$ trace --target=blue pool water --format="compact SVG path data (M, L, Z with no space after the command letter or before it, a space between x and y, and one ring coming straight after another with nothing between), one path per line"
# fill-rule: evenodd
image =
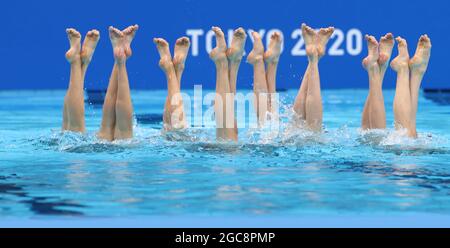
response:
M214 129L189 130L186 141L171 141L161 135L161 124L159 120L165 99L165 91L134 91L132 95L136 114L150 116L146 122L136 124L134 139L126 142L106 143L94 138L101 119L101 108L88 106L86 113L87 128L90 132L85 136L60 132L62 104L65 91L0 91L0 220L71 217L82 218L136 218L157 216L229 218L234 216L284 218L304 216L327 216L331 218L342 215L385 216L411 215L450 216L450 107L421 98L418 116L419 140L410 140L391 130L366 134L359 132L361 114L367 90L327 90L323 92L325 133L318 137L294 128L285 120L280 134L276 137L246 129L240 130L239 144L216 144ZM386 90L385 95L389 127L393 124L392 103L394 91ZM287 105L292 103L297 90L281 92L281 98Z

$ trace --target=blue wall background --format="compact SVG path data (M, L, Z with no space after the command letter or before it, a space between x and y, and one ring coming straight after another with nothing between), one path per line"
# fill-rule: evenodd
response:
M219 5L216 1L191 0L179 1L94 1L80 0L71 2L65 1L2 1L0 20L2 26L0 44L0 89L62 89L67 87L69 75L69 67L63 56L69 45L64 31L68 27L74 27L84 34L90 29L95 28L100 29L102 37L86 79L86 87L98 89L106 88L113 61L107 29L111 25L123 28L130 24L139 24L141 28L133 44L134 54L128 65L131 87L135 89L146 89L165 88L166 84L164 76L158 67L158 54L152 42L152 37L164 37L172 44L179 37L185 35L187 29L199 29L208 31L213 24L219 26L226 30L241 26L247 29L280 29L285 35L285 49L281 59L277 85L281 88L297 88L307 64L307 58L300 56L292 56L291 50L299 40L290 38L292 33L303 21L314 27L334 25L345 33L351 29L359 29L363 34L370 33L378 37L387 32L407 37L410 47L410 53L414 52L417 40L422 33L428 33L433 40L433 53L429 70L424 83L425 87L448 87L450 28L450 2L437 0L421 1L417 0L399 1L380 0L373 2L355 0L339 1L324 0L306 1L283 0L271 1L248 1L228 0ZM321 62L322 87L327 88L367 88L366 72L361 68L361 61L366 54L366 45L364 41L362 53L356 55L328 56ZM191 88L195 84L202 84L206 88L215 88L215 68L205 49L205 35L199 39L199 55L189 57L182 87L186 89ZM239 89L252 87L252 66L242 64L238 84ZM390 69L385 82L385 88L395 87L395 75ZM252 45L250 40L247 44L247 51L251 50Z

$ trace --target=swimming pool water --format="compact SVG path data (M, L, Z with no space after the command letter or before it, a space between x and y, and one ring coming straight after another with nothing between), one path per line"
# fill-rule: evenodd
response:
M417 120L420 138L415 141L404 138L392 129L393 118L392 109L393 91L385 91L389 131L365 134L358 131L367 90L323 90L325 133L317 137L302 131L289 129L286 123L284 131L277 137L264 137L265 134L246 129L240 130L239 144L216 144L214 129L188 131L192 140L172 141L161 136L161 123L153 119L136 125L134 139L130 141L110 143L100 141L95 138L101 119L101 108L88 106L86 110L87 135L61 134L61 111L65 91L0 91L0 217L40 217L71 216L104 217L175 216L293 216L355 214L396 214L412 213L450 215L450 108L421 98ZM162 114L166 91L133 91L132 96L136 114ZM280 93L283 101L292 105L296 90Z

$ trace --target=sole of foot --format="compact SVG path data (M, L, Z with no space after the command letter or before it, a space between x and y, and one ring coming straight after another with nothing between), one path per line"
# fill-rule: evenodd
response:
M391 62L391 67L393 70L398 72L402 69L408 68L409 66L409 59L408 46L406 40L401 37L397 37L396 40L398 44L398 49L399 53L397 57Z
M214 61L222 61L227 60L226 51L227 51L227 47L225 39L225 36L222 30L218 27L213 26L211 30L215 33L216 41L216 47L212 50L210 54L210 58Z
M138 25L132 25L123 30L122 32L124 36L124 41L125 51L127 58L131 57L132 55L132 53L131 44L135 36L137 31L138 31L139 27Z
M91 60L97 46L98 42L100 38L100 34L98 30L92 30L87 33L82 46L81 55L82 62L85 64L89 64Z
M241 61L243 56L244 56L245 50L244 50L246 42L247 36L245 30L241 27L234 31L231 46L226 52L227 56L230 61Z
M334 27L330 27L326 28L321 28L317 34L318 41L318 45L317 50L318 48L318 54L320 58L324 56L328 42L333 34L335 29Z
M304 39L306 48L306 53L309 58L318 58L319 56L317 45L317 34L314 29L308 26L304 23L303 23L301 27L303 39Z
M266 52L264 55L264 59L266 62L267 63L278 63L280 55L281 55L282 39L281 34L277 32L274 32L271 36L268 50Z
M366 35L365 38L367 42L368 48L368 55L363 61L363 66L367 71L370 67L377 66L378 66L379 54L379 44L374 36Z
M430 38L426 35L422 35L419 40L417 48L414 57L410 60L409 65L412 70L420 72L425 72L427 69L429 61L431 54L431 49L432 47Z
M153 41L157 48L160 58L159 64L160 68L166 71L170 69L172 67L173 69L173 64L171 55L168 42L165 40L161 38L154 38Z
M190 41L188 37L184 37L177 39L175 46L174 52L173 63L175 67L180 68L180 67L184 68L185 62L187 58L190 46Z
M66 31L70 44L70 48L66 53L66 58L69 63L70 61L70 63L74 61L78 58L80 58L81 44L81 34L76 30L72 28L68 28L70 29L66 29Z
M121 63L125 62L127 57L126 56L125 50L123 42L124 38L124 34L119 30L111 26L109 29L109 34L111 42L113 47L114 57L116 61L116 62Z
M264 48L260 34L257 32L253 31L251 32L253 39L253 48L252 50L249 54L247 58L247 63L253 64L257 62L258 61L263 61L264 57Z
M392 33L388 33L380 39L379 52L379 58L378 62L380 66L385 67L387 67L387 63L388 63L392 55L393 48L395 44L395 42L394 37Z

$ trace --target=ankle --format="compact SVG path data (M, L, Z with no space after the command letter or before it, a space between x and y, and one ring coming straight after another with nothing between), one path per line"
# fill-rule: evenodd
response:
M320 58L318 56L314 55L312 56L308 56L308 60L310 64L318 64L320 60Z
M263 56L262 56L256 55L258 56L250 57L248 59L248 63L252 64L253 65L264 64L264 60Z
M274 66L278 65L279 61L279 58L275 58L277 59L266 59L264 60L267 65L270 66Z

